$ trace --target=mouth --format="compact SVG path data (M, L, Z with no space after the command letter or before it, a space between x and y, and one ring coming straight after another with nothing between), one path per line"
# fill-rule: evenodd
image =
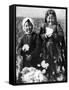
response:
M26 30L26 33L30 33L30 30Z

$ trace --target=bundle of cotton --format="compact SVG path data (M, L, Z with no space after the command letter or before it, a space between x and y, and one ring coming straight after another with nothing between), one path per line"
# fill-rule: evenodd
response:
M22 50L26 52L27 51L29 51L29 45L28 44L24 44L22 48Z
M46 31L45 38L46 36L50 37L53 33L53 29L52 29L48 27L46 27Z
M37 68L31 67L26 67L22 70L21 74L22 72L21 80L22 78L22 82L27 83L32 83L39 82L43 82L47 81L47 78L43 75L41 71L36 69Z

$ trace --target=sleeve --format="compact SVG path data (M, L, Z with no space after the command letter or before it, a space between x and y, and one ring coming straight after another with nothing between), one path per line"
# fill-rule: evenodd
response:
M59 23L57 26L58 37L59 36L64 36L63 30L60 25Z
M56 31L54 32L52 36L55 40L59 41L63 41L62 40L64 36L63 30L60 25L59 23L56 27Z
M45 33L45 24L43 24L40 28L40 35L44 33Z
M45 38L45 26L44 24L41 28L40 26L40 31L39 36L41 39L42 40L46 39Z
M18 53L18 50L22 48L23 44L23 38L22 38L16 48L17 50Z
M58 38L59 42L60 40L61 42L64 37L64 33L63 30L60 25L60 24L57 25L57 30Z

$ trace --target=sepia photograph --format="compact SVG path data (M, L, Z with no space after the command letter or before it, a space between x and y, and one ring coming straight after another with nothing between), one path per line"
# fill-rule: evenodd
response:
M48 83L65 82L67 81L67 24L67 10L66 8L56 7L50 7L28 6L24 6L20 5L22 6L16 6L16 37L16 57L16 83L19 84L25 84Z

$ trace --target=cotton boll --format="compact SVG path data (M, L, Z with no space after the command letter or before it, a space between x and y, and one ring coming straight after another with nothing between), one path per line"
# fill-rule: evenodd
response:
M46 66L45 61L44 59L41 63L41 65L44 69Z
M40 64L37 64L38 67L40 67Z
M28 44L24 44L22 48L23 51L28 51L29 49L29 45Z
M49 65L47 62L46 64L44 59L41 63L41 65L42 67L47 69Z

